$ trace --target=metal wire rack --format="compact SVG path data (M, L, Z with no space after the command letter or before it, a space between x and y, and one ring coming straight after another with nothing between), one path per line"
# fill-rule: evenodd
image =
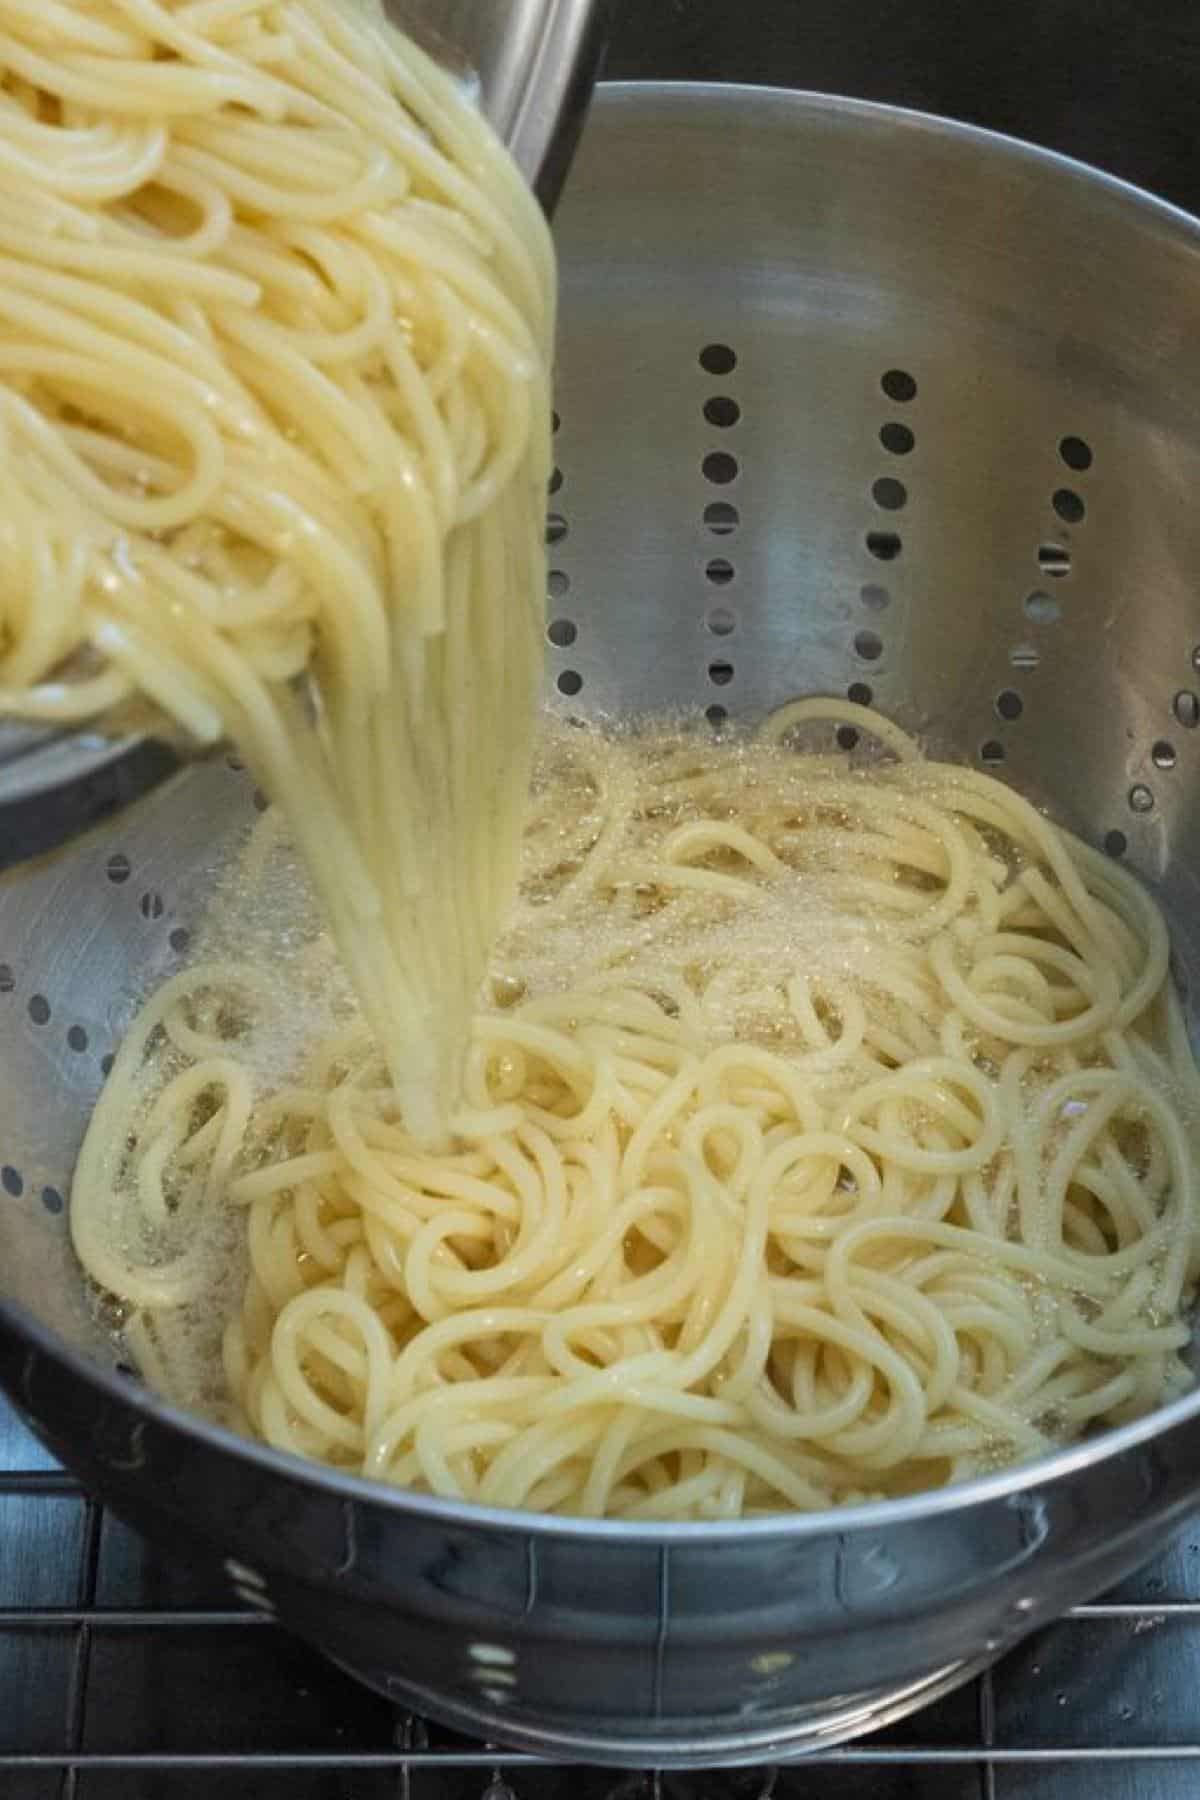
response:
M1194 1800L1200 1792L1200 1524L1181 1537L1165 1558L1101 1604L1086 1606L976 1683L878 1739L777 1770L710 1771L689 1775L580 1770L470 1742L389 1707L251 1612L229 1608L225 1586L210 1569L180 1565L135 1537L80 1490L0 1403L0 1795L5 1800L252 1800L622 1800L1041 1800Z

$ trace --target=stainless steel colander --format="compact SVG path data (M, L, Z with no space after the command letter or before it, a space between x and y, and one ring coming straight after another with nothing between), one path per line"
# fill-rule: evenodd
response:
M1173 921L1182 984L1197 953L1200 870L1200 225L1126 188L1044 154L926 118L766 90L635 87L602 90L561 217L564 331L548 621L552 700L573 713L684 707L718 724L814 689L872 700L944 752L1008 778L1154 884ZM0 888L0 1368L0 1377L57 1452L133 1524L223 1563L234 1589L403 1702L510 1744L637 1765L772 1758L874 1727L963 1679L1050 1616L1094 1594L1148 1556L1200 1497L1200 1396L1034 1467L888 1507L728 1527L588 1525L471 1511L365 1485L244 1445L174 1414L105 1363L66 1244L63 1201L88 1108L138 995L184 956L218 860L254 812L246 777L221 761L193 771L62 856L15 870Z

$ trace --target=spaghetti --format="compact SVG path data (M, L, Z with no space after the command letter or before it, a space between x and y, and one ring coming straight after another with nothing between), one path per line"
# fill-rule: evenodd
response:
M57 0L48 8L0 0L0 713L67 725L146 699L201 745L231 737L288 819L413 1132L429 1143L444 1137L487 953L512 901L540 672L554 271L548 235L533 197L469 101L366 0Z
M154 996L120 1052L80 1158L72 1204L74 1238L88 1272L128 1308L130 1341L153 1382L281 1448L436 1495L507 1507L646 1520L726 1518L906 1493L1003 1464L1149 1410L1187 1385L1185 1305L1197 1273L1197 1076L1168 970L1168 933L1143 888L986 775L924 760L894 725L842 703L799 702L754 739L713 745L679 733L547 733L534 786L521 900L478 1011L451 1151L431 1152L413 1137L379 1048L315 931L273 988L249 947L276 861L292 879L286 844L267 822L200 960ZM220 1268L243 1270L245 1299L225 1328L220 1368L196 1358ZM801 746L829 720L850 721L881 749L865 766Z

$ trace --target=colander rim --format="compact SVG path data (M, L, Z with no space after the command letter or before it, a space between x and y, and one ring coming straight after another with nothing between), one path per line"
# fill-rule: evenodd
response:
M983 150L996 150L1017 162L1045 166L1080 184L1125 201L1175 227L1195 247L1200 248L1200 216L1136 183L1064 152L1057 151L1002 131L921 109L891 103L767 83L676 80L624 79L598 82L592 108L627 104L651 97L658 103L703 100L719 104L772 103L782 108L896 125L932 137Z
M805 1513L785 1513L747 1520L685 1523L596 1520L489 1507L428 1496L334 1469L248 1439L169 1403L71 1346L18 1303L0 1298L0 1326L108 1401L147 1417L217 1455L230 1455L270 1476L299 1482L337 1499L458 1529L520 1532L529 1538L578 1539L664 1548L766 1540L802 1541L828 1535L902 1527L1039 1492L1139 1448L1200 1415L1200 1386L1142 1418L1038 1458L957 1484L896 1499ZM706 103L742 112L748 105L894 126L972 150L996 152L1014 162L1039 165L1154 218L1200 251L1200 220L1173 203L1082 161L1002 133L928 112L878 102L768 84L627 80L600 82L593 104L602 109Z
M876 1532L1041 1494L1078 1473L1116 1459L1159 1438L1200 1413L1200 1387L1138 1420L1033 1460L1016 1463L996 1472L899 1498L807 1512L785 1512L742 1520L691 1522L645 1522L545 1514L444 1499L348 1473L246 1438L177 1406L71 1346L17 1303L0 1299L0 1327L109 1402L185 1436L209 1452L231 1456L268 1474L320 1490L332 1498L460 1529L519 1531L527 1537L598 1540L647 1547L691 1547L751 1540L803 1540L858 1531Z

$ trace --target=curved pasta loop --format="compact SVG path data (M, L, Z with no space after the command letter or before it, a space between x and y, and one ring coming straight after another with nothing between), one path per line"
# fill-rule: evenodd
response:
M791 708L761 739L713 746L652 729L608 738L548 728L533 787L521 901L494 959L467 1062L454 1146L433 1154L413 1138L378 1048L359 1019L279 1034L337 979L320 941L286 967L281 983L204 961L158 994L125 1045L92 1126L72 1202L77 1241L93 1275L133 1308L150 1378L184 1392L195 1303L173 1274L114 1254L113 1205L167 1245L174 1190L185 1191L189 1227L249 1267L243 1301L224 1331L223 1383L236 1422L278 1446L447 1497L624 1519L723 1518L897 1494L1000 1465L1155 1406L1186 1384L1184 1307L1198 1272L1197 1078L1154 905L1125 873L1065 838L994 780L914 760L907 742L869 714L854 720L893 756L863 767L777 741L842 719L841 702ZM267 816L247 850L240 882L270 892L276 865L294 880L286 838ZM226 939L240 943L246 919L217 912ZM662 872L687 866L700 881L685 891ZM105 1159L132 1134L116 1179Z

